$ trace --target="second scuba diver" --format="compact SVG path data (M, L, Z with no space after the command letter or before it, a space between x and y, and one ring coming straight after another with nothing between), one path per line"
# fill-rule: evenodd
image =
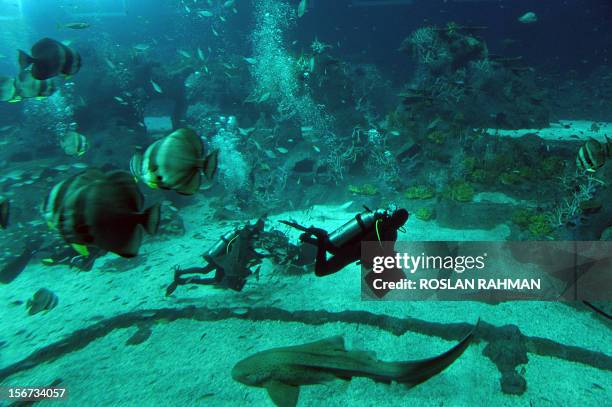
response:
M191 284L208 285L213 285L218 288L227 288L237 291L242 291L248 277L254 274L258 279L259 275L259 266L254 272L250 268L260 265L264 256L256 251L253 244L264 230L264 218L260 218L253 226L249 224L231 231L222 236L217 243L210 248L203 256L207 263L206 267L198 267L186 269L175 268L173 282L166 288L166 296L171 295L179 285ZM196 276L186 277L186 275L201 274L207 274L214 270L214 277L206 278Z

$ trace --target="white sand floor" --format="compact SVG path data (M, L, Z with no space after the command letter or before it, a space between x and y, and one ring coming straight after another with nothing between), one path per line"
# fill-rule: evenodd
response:
M38 349L105 318L136 310L195 305L213 308L236 307L276 307L291 311L306 310L324 310L335 312L354 310L447 323L465 322L472 324L479 318L496 326L516 324L525 335L540 337L612 355L609 326L590 312L580 311L561 303L545 302L502 303L496 306L473 302L369 302L360 300L359 268L355 265L323 279L312 276L286 276L266 262L258 282L251 278L241 293L204 287L189 289L180 286L173 297L164 298L164 289L171 279L171 266L189 267L202 265L199 255L237 222L212 223L210 219L211 210L202 202L181 211L187 230L185 237L149 240L142 248L142 264L124 272L108 272L106 263L117 259L112 254L99 259L91 272L78 273L65 267L47 267L31 264L17 280L0 290L0 302L25 301L40 287L48 288L59 296L59 305L49 312L28 317L24 306L2 306L0 339L8 344L0 350L0 368L16 362ZM118 329L86 346L57 360L11 376L2 385L44 385L61 376L70 393L66 406L115 405L142 406L228 405L235 406L272 405L264 390L247 387L233 381L230 372L237 361L255 352L273 347L302 343L342 333L353 347L375 351L381 360L400 360L432 356L452 346L453 342L409 332L399 337L377 328L361 324L336 323L314 326L298 322L251 322L240 318L213 322L182 320L153 325L151 338L138 346L125 346L125 342L137 328ZM472 345L458 361L440 375L413 389L378 384L366 379L302 387L299 406L339 405L370 406L379 405L462 406L486 404L504 406L555 405L603 406L610 403L611 373L581 364L530 353L525 375L529 387L522 397L506 395L500 391L498 369L481 353L486 342ZM477 230L461 231L441 228L411 217L400 240L500 240L508 236L508 228L504 226L488 231ZM311 211L287 213L271 217L267 224L292 234L294 242L299 233L275 221L281 219L293 219L304 225L314 224L331 230L355 215L337 206L315 206ZM193 239L198 232L204 235L204 240Z

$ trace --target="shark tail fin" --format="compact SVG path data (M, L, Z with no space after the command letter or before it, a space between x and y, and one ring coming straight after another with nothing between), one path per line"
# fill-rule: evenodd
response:
M474 331L478 325L478 321L472 330L457 345L445 352L437 356L427 359L420 360L401 363L396 363L397 375L394 381L407 385L411 387L419 384L427 380L441 372L449 366L458 358L462 355L472 341L474 335Z

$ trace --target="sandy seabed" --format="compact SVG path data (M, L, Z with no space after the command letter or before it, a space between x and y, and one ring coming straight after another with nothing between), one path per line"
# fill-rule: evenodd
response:
M75 332L115 316L135 311L195 306L213 309L272 308L290 311L322 311L332 313L355 311L441 323L474 323L478 319L497 327L514 323L524 335L549 339L568 347L572 346L612 356L610 325L590 311L555 302L509 302L493 305L475 302L374 302L361 300L359 270L356 265L323 279L310 275L287 275L266 260L259 280L250 279L241 293L205 287L179 287L172 297L163 296L174 266L189 267L201 265L200 255L224 233L236 226L238 222L213 222L205 199L181 211L187 230L183 238L152 238L144 244L135 266L123 272L110 271L109 263L117 260L112 254L98 259L92 272L80 273L62 266L48 268L33 262L14 282L0 290L1 316L0 340L6 343L0 350L0 368L16 363L36 350L56 342ZM253 353L270 348L304 343L335 335L344 335L349 348L375 351L380 360L396 361L425 358L445 351L457 342L409 331L399 336L370 324L332 321L315 325L299 321L252 320L237 312L234 317L213 321L200 321L191 319L159 320L150 326L150 337L136 346L125 343L140 327L117 328L76 350L65 353L55 359L9 376L0 385L45 385L60 377L69 395L64 402L40 402L39 405L70 406L273 406L264 389L247 387L231 379L231 370L236 362ZM523 366L528 389L521 397L501 393L499 370L483 353L486 342L474 342L451 367L412 390L396 384L385 385L363 378L302 387L298 406L531 406L610 406L612 372L561 358L528 353L529 362ZM491 230L450 230L411 217L398 240L505 240L510 232L505 224ZM333 230L355 215L340 205L316 205L310 211L284 213L270 217L267 225L288 233L295 243L299 233L277 222L284 218ZM59 296L59 306L46 313L28 316L24 306L8 305L17 300L25 301L43 286Z

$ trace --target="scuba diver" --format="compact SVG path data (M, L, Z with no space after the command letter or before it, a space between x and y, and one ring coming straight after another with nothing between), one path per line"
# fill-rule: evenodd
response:
M329 275L338 272L346 266L362 259L362 265L367 270L371 270L374 256L395 256L394 246L397 239L397 231L403 227L409 216L407 210L393 206L388 209L380 209L373 211L365 207L366 211L356 215L353 219L334 231L330 233L320 228L312 227L307 228L294 222L286 221L280 222L304 232L300 237L300 241L317 247L315 266L315 274L320 277ZM393 268L388 268L378 275L370 271L366 276L365 279L373 293L380 298L387 293L389 289L375 289L373 283L374 279L381 279L386 282L399 281L406 277L401 269ZM368 260L362 258L361 242L376 241L380 244L369 247ZM328 253L332 256L327 258Z
M265 221L262 216L253 226L249 224L231 231L222 236L203 256L208 265L201 268L197 267L186 269L175 267L173 280L166 290L166 296L171 295L179 285L191 284L208 285L213 285L217 288L226 288L238 291L242 290L249 276L254 275L259 279L259 271L262 260L265 256L255 250L253 243L258 239L264 228ZM185 277L185 275L198 274L207 274L215 270L215 277L205 278L195 276ZM255 265L260 266L254 271L250 270Z

